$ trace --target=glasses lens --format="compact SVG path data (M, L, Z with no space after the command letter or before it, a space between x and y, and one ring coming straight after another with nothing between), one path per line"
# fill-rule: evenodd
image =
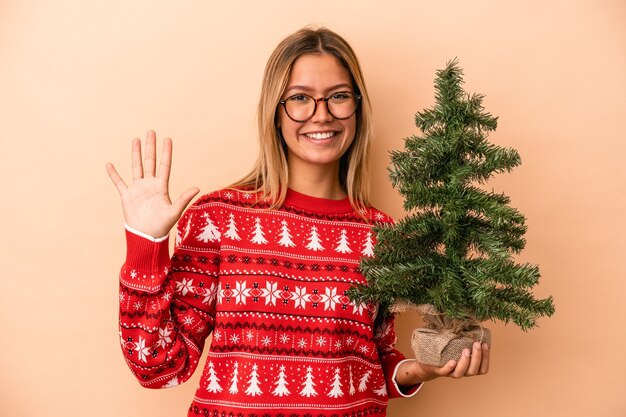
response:
M340 119L344 119L350 117L355 112L357 103L354 95L348 92L341 92L333 94L327 101L329 111L335 118Z
M297 121L305 121L309 119L313 114L315 108L315 104L314 100L310 97L306 95L296 95L288 98L285 102L285 109L289 116L293 119Z

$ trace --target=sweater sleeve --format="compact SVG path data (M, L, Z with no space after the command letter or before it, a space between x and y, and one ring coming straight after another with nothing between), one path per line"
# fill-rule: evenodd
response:
M213 328L219 271L220 248L219 243L219 225L212 222L218 218L209 208L192 207L179 220L177 234L177 243L173 256L169 258L168 239L150 239L126 229L127 257L120 273L120 307L119 324L121 345L127 364L142 386L150 388L160 388L178 385L188 380L197 366L207 337Z
M383 318L376 327L374 338L378 351L386 381L387 391L389 398L404 397L410 397L416 394L422 387L423 383L408 387L400 387L396 381L396 376L399 365L404 361L407 360L403 354L394 348L397 339L395 334L394 323L395 318L393 314L389 314Z

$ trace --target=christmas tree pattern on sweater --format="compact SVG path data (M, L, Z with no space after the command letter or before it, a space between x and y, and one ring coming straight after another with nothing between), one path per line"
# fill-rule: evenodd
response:
M364 415L384 415L388 395L399 395L396 389L390 386L390 376L396 363L405 358L392 347L395 342L391 317L374 331L375 306L352 303L346 295L352 284L365 282L357 266L362 256L373 256L374 237L371 227L377 222L390 222L389 217L371 208L363 218L344 202L321 208L307 200L313 198L291 193L281 210L266 210L267 203L254 194L233 190L224 190L202 197L180 218L174 255L169 260L166 241L149 245L142 238L127 232L129 247L127 259L120 276L120 316L121 342L129 366L143 385L156 388L178 385L188 379L197 366L207 335L213 334L202 378L188 415L231 411L249 417L260 411L269 416L287 412L296 417L314 411L318 415L360 412Z

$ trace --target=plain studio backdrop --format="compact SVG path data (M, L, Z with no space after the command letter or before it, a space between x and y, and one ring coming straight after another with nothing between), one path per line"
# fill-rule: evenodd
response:
M3 244L0 301L0 416L184 416L201 374L179 388L155 391L141 389L124 363L119 345L117 323L118 272L125 255L123 219L118 196L105 171L105 162L114 162L125 179L130 179L130 141L152 127L160 140L167 135L174 139L173 196L192 185L206 192L222 187L246 173L257 156L255 113L265 61L280 39L307 24L325 25L341 34L353 45L361 61L374 109L373 182L374 204L394 217L402 218L401 198L387 179L388 150L402 148L404 137L419 133L413 123L414 112L432 105L434 72L456 56L465 72L467 91L485 94L484 107L499 118L499 128L489 138L495 144L517 148L524 163L511 173L498 176L489 184L512 197L512 204L528 217L527 247L517 259L541 265L542 279L534 291L537 297L555 296L556 314L528 333L501 323L487 323L493 330L492 365L488 376L460 380L440 379L426 384L416 397L391 401L388 415L433 417L516 416L623 417L626 413L625 389L626 285L624 260L626 223L626 4L623 0L553 1L363 1L263 2L155 1L1 0L0 5L0 168ZM399 348L409 355L409 335L419 319L406 313L398 319Z

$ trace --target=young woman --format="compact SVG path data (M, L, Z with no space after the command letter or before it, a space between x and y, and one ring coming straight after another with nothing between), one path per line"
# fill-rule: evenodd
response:
M359 65L352 49L340 36L326 29L304 29L281 41L267 63L258 111L260 156L252 172L229 188L200 197L183 215L184 209L199 191L191 187L172 204L167 192L172 150L171 140L166 137L157 175L155 132L148 132L143 162L139 138L132 143L133 185L127 186L110 163L106 169L120 193L125 214L128 251L120 276L120 320L121 342L127 363L142 385L151 388L171 387L186 381L197 367L207 335L213 334L207 360L189 416L384 416L388 398L415 394L423 382L443 375L456 378L487 373L490 352L478 344L458 361L437 369L406 358L394 348L393 316L377 317L376 306L353 304L345 294L353 284L366 281L357 268L362 257L373 255L372 225L392 220L368 204L368 156L372 133L369 100ZM168 233L178 221L175 253L168 256Z

